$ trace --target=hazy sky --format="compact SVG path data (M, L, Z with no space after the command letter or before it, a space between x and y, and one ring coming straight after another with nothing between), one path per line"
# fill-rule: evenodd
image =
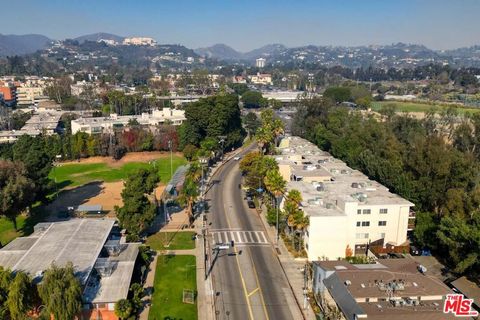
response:
M177 43L194 48L220 43L225 43L240 51L245 51L272 43L280 43L290 46L310 44L319 45L342 45L389 44L397 42L418 43L434 49L443 49L480 44L480 0L333 0L329 1L237 0L169 0L16 0L7 2L8 14L2 14L1 34L15 34L38 33L56 39L70 38L90 33L107 32L125 36L145 35L153 37L160 43Z

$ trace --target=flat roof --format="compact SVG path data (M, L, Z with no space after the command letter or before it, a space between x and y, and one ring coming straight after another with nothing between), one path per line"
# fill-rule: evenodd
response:
M32 277L36 277L40 275L54 263L59 266L63 266L70 262L72 263L76 271L76 275L84 285L115 222L113 219L71 219L71 220L59 222L54 222L50 224L45 224L43 228L37 228L35 233L28 237L14 239L11 244L0 250L0 265L13 270L21 270L29 273Z
M451 283L452 285L468 298L470 299L474 299L474 303L479 306L480 306L480 287L475 283L469 280L464 276L459 278L452 282Z
M276 155L275 159L279 165L286 165L290 166L292 173L298 177L308 177L312 180L318 177L318 181L309 182L301 181L287 181L287 189L298 189L302 194L303 201L302 205L305 212L311 216L327 216L344 214L340 204L345 203L357 203L358 207L390 205L414 206L414 204L396 194L390 192L389 189L376 181L370 179L360 171L348 167L346 163L333 157L328 153L323 151L312 143L302 138L294 136L289 136L282 139L278 148L280 155Z
M86 302L97 303L107 303L114 302L127 297L136 260L140 243L132 243L130 244L125 244L124 250L117 256L111 256L107 258L100 258L96 260L95 268L109 265L113 268L113 272L108 276L102 276L98 282L94 279L90 280L85 288L84 293L84 298Z

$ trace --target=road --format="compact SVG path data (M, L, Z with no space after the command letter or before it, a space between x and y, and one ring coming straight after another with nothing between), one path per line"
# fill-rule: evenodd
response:
M276 255L275 250L271 243L275 239L269 239L264 229L260 218L254 209L249 209L243 199L244 195L240 188L241 176L238 166L239 161L230 160L220 168L212 178L212 184L205 196L210 208L207 215L208 223L208 239L211 248L217 243L235 241L235 246L227 250L222 250L213 266L211 274L214 289L216 293L215 299L217 319L239 320L250 319L289 319L294 319L289 308L298 308ZM247 148L243 153L249 152Z

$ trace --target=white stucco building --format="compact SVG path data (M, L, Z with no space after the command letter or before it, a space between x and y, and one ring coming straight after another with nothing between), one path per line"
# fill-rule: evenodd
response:
M162 110L155 110L151 113L143 113L140 115L135 115L119 116L116 114L112 114L107 117L95 117L81 118L71 121L72 134L79 132L85 132L89 134L107 132L112 132L114 128L120 128L128 126L129 122L135 120L141 125L146 126L154 126L169 123L173 125L180 125L185 119L185 111L167 108L163 108Z
M287 190L296 189L301 192L303 200L300 207L310 219L310 224L304 235L305 250L308 254L309 260L335 260L340 257L345 257L347 250L351 249L353 253L363 251L367 243L374 242L398 246L407 242L407 234L410 216L410 209L414 204L389 191L386 187L370 179L359 171L351 169L342 161L334 158L328 153L321 150L313 144L298 137L285 137L279 147L280 155L275 156L280 172L287 183Z

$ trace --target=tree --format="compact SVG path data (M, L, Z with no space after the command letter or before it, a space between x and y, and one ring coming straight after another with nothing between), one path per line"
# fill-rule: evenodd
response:
M130 301L126 299L121 299L115 303L114 309L115 315L119 317L121 319L125 319L129 318L133 310L133 309L132 305Z
M338 104L339 103L347 101L350 101L352 97L351 90L350 88L346 87L328 87L323 94L324 97L329 98L333 101Z
M31 311L34 306L35 298L36 286L33 284L31 278L25 273L20 271L16 273L16 274L10 286L7 301L8 308L10 313L11 320L22 320L27 319L27 312Z
M64 267L60 267L53 265L45 271L42 281L38 288L40 297L44 303L46 311L54 317L54 319L74 319L77 314L81 311L82 303L82 290L80 282L75 276L73 266L70 262Z
M189 161L190 161L195 157L198 150L198 149L196 146L189 144L190 145L186 145L183 149L183 154L185 158Z
M135 173L130 175L124 184L124 188L121 194L123 202L123 206L121 207L116 206L115 209L120 225L127 230L130 239L138 239L140 233L152 223L156 213L156 205L150 202L146 195L151 194L159 181L158 174L153 170L140 169Z
M264 99L261 93L262 92L254 91L247 91L242 94L242 100L245 108L257 108L261 107L265 105Z
M245 117L244 121L245 127L249 136L253 136L256 132L259 127L260 127L261 123L258 118L256 114L252 112L249 112Z
M8 314L9 310L7 302L8 297L10 288L10 284L11 284L13 279L13 275L11 271L0 266L0 319L7 319Z
M45 195L51 187L51 184L48 176L52 167L52 162L55 155L48 153L48 149L46 145L46 141L43 136L34 137L23 135L16 142L13 147L13 160L21 162L24 164L26 172L26 176L32 180L35 184L35 194L36 198L40 197Z
M5 216L13 222L15 228L17 230L16 217L32 203L34 199L35 186L32 180L25 175L28 175L22 162L15 163L10 161L6 161L0 160L0 215Z

